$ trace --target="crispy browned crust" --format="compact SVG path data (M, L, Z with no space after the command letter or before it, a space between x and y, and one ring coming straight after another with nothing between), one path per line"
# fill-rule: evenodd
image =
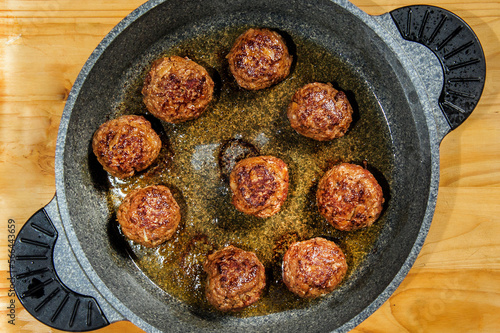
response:
M326 141L343 136L348 129L352 121L352 116L353 110L344 92L338 91L329 83L310 83L299 89L294 95L287 111L287 115L291 125L297 132L307 137L320 141Z
M273 215L280 211L282 205L286 199L288 193L289 181L288 169L286 163L280 159L272 156L259 156L247 158L238 162L234 168L230 175L230 185L232 192L232 202L235 208L247 214L259 217L268 217Z
M171 193L168 187L160 185L156 185L134 190L127 195L120 206L117 213L117 218L123 233L126 237L134 241L147 247L154 247L163 243L172 237L176 230L181 219L180 208Z
M178 123L197 118L202 114L212 99L214 86L214 83L205 68L187 58L183 58L175 56L160 59L154 62L150 71L146 76L142 92L143 96L143 101L149 111L155 116L167 122L174 123Z
M258 301L265 286L265 268L254 253L245 251L233 246L229 246L210 255L204 264L204 269L208 275L206 287L206 296L208 301L216 308L221 311L238 311Z
M156 159L161 149L161 141L159 137L151 127L151 123L141 116L130 115L111 120L101 125L98 130L94 133L92 144L93 151L102 167L112 175L119 178L127 178L149 167Z
M382 205L384 201L382 189L373 175L367 170L360 166L346 163L343 163L334 167L327 172L319 182L317 193L317 204L320 214L325 217L328 222L337 229L342 230L349 231L371 226L379 216L382 210Z
M308 298L312 298L327 294L334 290L343 279L347 271L347 266L346 259L343 252L334 242L319 237L305 241L293 243L285 254L283 261L283 280L288 289L301 297Z
M289 75L292 62L292 57L289 53L284 40L278 33L267 29L250 29L238 37L227 57L230 70L239 85L243 88L251 90L257 90L266 88L283 80Z

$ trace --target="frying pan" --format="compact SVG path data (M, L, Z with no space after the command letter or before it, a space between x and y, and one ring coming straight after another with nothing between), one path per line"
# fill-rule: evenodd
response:
M375 311L394 291L406 275L421 249L433 216L439 181L439 145L444 136L463 122L471 113L478 101L484 85L485 63L481 46L471 29L457 16L443 9L430 6L413 6L401 8L380 16L369 16L347 1L259 1L218 0L202 1L149 1L129 15L108 34L88 59L75 82L62 115L56 150L56 196L46 207L34 214L21 230L16 240L11 270L16 292L23 305L32 315L49 326L68 331L85 331L97 329L113 322L126 319L148 332L222 331L319 332L333 331L344 332L353 328ZM219 29L265 26L311 42L338 56L354 76L367 87L376 101L387 130L393 168L383 169L390 186L383 224L371 251L352 275L332 295L306 306L261 316L205 315L165 292L151 281L127 255L123 255L114 245L107 222L113 218L113 210L108 203L99 178L95 178L89 144L97 127L113 116L112 110L116 108L116 97L122 94L124 79L148 52L160 45L179 43L195 36Z

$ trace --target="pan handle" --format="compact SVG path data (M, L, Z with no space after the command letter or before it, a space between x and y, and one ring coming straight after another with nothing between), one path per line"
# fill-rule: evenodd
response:
M419 5L413 5L392 10L390 14L404 40L420 43L430 49L439 60L443 71L444 80L438 102L440 110L451 130L455 129L467 119L476 106L481 96L484 87L486 71L485 59L482 47L477 37L471 28L460 17L449 11L435 6Z
M95 298L76 292L63 283L56 270L54 263L54 250L57 242L57 246L66 244L67 249L56 252L63 253L65 258L57 258L63 261L63 265L78 275L79 284L87 287L91 285L84 273L74 259L70 257L73 253L65 238L64 231L60 235L50 217L55 215L49 213L54 210L58 211L55 197L47 206L39 210L27 221L19 232L14 244L10 264L10 278L19 299L24 308L39 321L53 328L66 331L87 331L94 330L107 326L109 322Z

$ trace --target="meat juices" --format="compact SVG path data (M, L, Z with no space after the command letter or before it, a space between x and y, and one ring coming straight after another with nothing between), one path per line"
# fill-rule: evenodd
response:
M258 301L266 284L265 271L264 267L257 257L254 253L245 251L231 245L208 256L204 264L204 270L208 275L208 279L206 285L206 295L208 302L221 311L238 311Z
M382 189L373 175L367 170L360 166L346 163L343 163L330 169L319 182L318 189L316 194L317 204L320 214L334 227L340 230L349 231L371 226L379 216L382 210L382 205L384 201Z
M268 217L273 215L280 211L282 205L286 199L288 193L289 181L288 169L286 163L280 159L272 156L259 156L244 159L238 162L230 174L230 187L232 191L232 203L238 210L250 215L261 217Z
M161 141L159 137L151 127L151 123L141 116L129 115L111 120L101 125L98 130L94 133L92 143L93 151L99 162L107 172L116 177L124 179L133 176L136 172L144 170L152 164L158 156L161 149Z
M232 48L227 56L230 70L239 86L245 89L252 90L258 90L266 88L283 80L289 75L292 62L292 57L289 53L284 40L278 33L267 29L249 29L237 38Z
M283 281L289 290L301 297L308 298L313 298L327 294L334 290L343 279L347 271L347 265L345 256L342 250L333 242L320 237L292 244L285 254L283 261Z
M187 58L182 58L178 56L173 56L160 59L154 62L150 71L146 76L142 92L143 96L143 101L149 111L158 118L170 123L178 123L194 119L200 116L206 108L212 99L214 87L214 83L205 68Z
M353 110L344 92L338 91L329 83L325 84L316 82L310 83L299 89L294 95L287 111L287 115L291 125L298 133L307 137L320 141L328 141L343 136L348 129L352 121L352 116Z
M154 247L163 243L172 237L176 230L181 219L180 208L171 193L168 187L160 185L156 185L134 190L127 195L120 206L117 213L117 218L124 235L135 242L143 245L147 247Z

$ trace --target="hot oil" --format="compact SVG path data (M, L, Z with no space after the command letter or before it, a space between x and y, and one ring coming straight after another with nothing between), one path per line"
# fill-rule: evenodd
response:
M281 259L286 248L294 241L320 236L333 240L341 247L346 255L349 268L347 278L355 274L356 269L370 251L385 221L384 215L369 229L349 233L335 230L318 214L315 202L315 192L319 180L328 168L341 161L367 165L384 188L387 205L393 164L390 137L383 113L368 85L357 71L335 53L298 36L286 35L294 57L292 72L286 80L270 88L259 91L247 91L239 88L229 73L225 57L237 36L246 29L239 27L213 32L193 38L167 49L156 57L175 55L185 56L206 67L216 84L214 100L202 116L196 120L174 125L160 122L149 116L163 140L164 145L158 162L144 173L124 181L111 178L110 202L116 210L126 194L134 188L155 184L163 184L169 186L181 207L182 220L180 228L171 240L152 250L129 242L131 254L137 265L152 281L169 294L187 303L200 312L212 311L204 296L205 275L201 266L208 254L231 244L256 253L266 267L267 289L261 300L235 316L248 316L261 315L306 306L310 301L300 299L287 290L281 280ZM239 212L231 205L229 186L221 177L217 161L218 152L222 142L232 138L241 138L255 145L263 155L273 155L282 159L288 164L290 175L290 187L288 197L281 211L272 217L263 219L249 216ZM286 114L286 109L295 91L303 85L314 81L332 83L335 88L345 91L354 109L354 120L346 136L329 142L318 142L299 135L290 127ZM143 79L150 66L144 65L132 84L128 85L116 114L147 114L140 92Z

